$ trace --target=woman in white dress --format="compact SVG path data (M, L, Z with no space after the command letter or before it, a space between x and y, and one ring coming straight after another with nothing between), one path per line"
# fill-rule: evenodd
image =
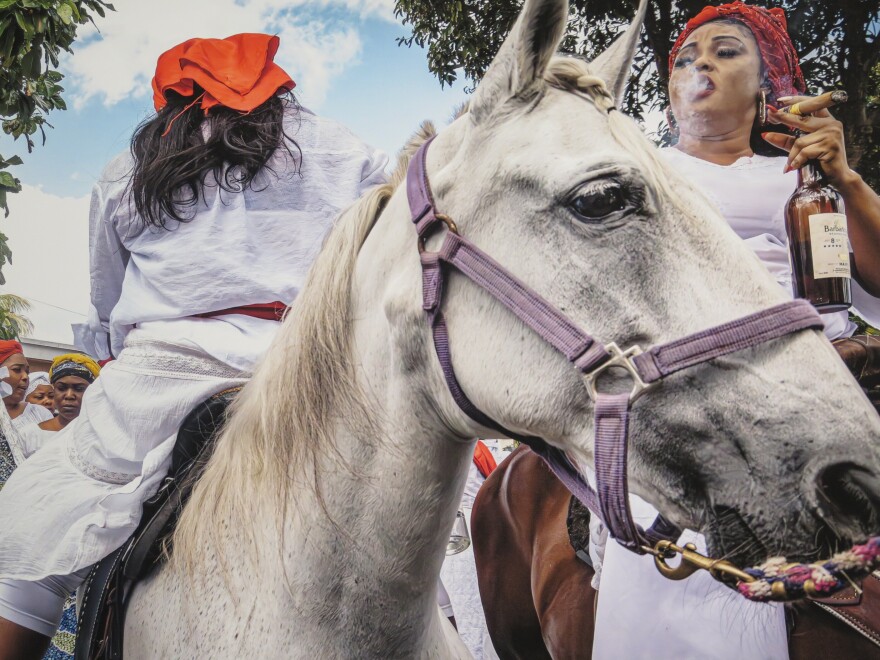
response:
M714 202L734 231L746 241L788 294L792 292L783 209L798 181L794 171L808 159L818 161L831 183L841 192L846 206L853 258L855 308L875 325L880 319L880 304L870 293L880 293L880 199L847 164L841 126L826 110L804 119L772 110L795 103L806 90L781 10L734 4L706 8L689 23L670 53L671 119L679 138L675 147L663 150L669 168L685 178ZM655 569L652 557L634 555L610 539L599 524L592 524L594 557L599 593L593 657L602 660L630 658L788 659L786 620L781 605L751 603L701 571L682 582L667 581ZM855 327L843 312L824 315L827 336L832 339L852 335ZM805 135L797 140L780 133L767 133L758 112L762 104L769 105L768 120L804 130ZM633 495L630 499L636 521L646 527L654 521L656 509ZM692 541L705 552L703 536L687 529L680 542ZM788 156L773 148L765 157L769 144L789 151Z
M193 408L213 394L244 383L276 334L279 319L302 285L308 269L335 217L367 188L385 180L386 157L331 120L322 119L297 104L290 93L294 80L274 62L278 37L248 33L223 39L190 39L160 56L152 86L157 113L137 128L130 150L111 161L93 190L90 216L91 296L89 352L102 359L114 357L84 396L81 414L13 473L0 496L0 659L39 657L58 623L66 594L83 580L90 566L120 546L138 524L142 502L156 491L167 470L178 426Z
M51 412L43 406L25 402L30 382L30 366L23 353L23 346L16 340L0 340L0 368L5 368L7 375L2 378L10 392L2 399L8 418L11 422L13 428L19 428L28 424L38 423L52 418Z
M52 390L52 404L57 413L53 418L38 424L30 424L19 429L22 451L26 459L46 443L55 438L55 434L70 424L79 416L85 392L100 374L100 365L88 356L76 353L69 353L58 356L54 359L48 374L50 386Z

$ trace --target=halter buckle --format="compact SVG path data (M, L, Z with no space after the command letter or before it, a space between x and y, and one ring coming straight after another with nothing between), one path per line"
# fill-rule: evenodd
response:
M447 215L439 213L435 213L435 218L445 226L448 232L458 235L459 233L456 223ZM430 228L437 227L436 223L434 223L423 234L419 236L418 243L418 251L420 255L426 252L426 246L428 235L431 233Z
M597 385L598 379L604 371L613 368L621 368L626 370L632 378L633 386L629 396L630 403L632 403L646 391L653 387L656 383L644 383L632 358L644 352L639 346L635 345L625 350L621 349L615 342L604 345L611 357L583 377L590 397L595 402L599 394Z

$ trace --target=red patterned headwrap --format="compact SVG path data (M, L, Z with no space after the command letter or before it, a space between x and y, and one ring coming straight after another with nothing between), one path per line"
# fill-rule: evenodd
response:
M244 33L221 39L193 38L160 55L152 85L154 93L154 105L157 111L167 104L165 93L170 90L184 97L192 96L197 83L205 92L192 102L201 101L201 108L206 112L217 104L245 113L256 108L282 89L288 91L295 87L295 83L285 71L273 61L280 42L279 37L266 34Z
M766 9L762 7L752 6L737 1L716 7L708 6L688 22L685 28L676 40L670 52L669 67L671 72L678 53L688 37L694 30L711 21L722 19L734 20L742 23L749 28L755 38L765 66L774 97L789 96L798 93L804 93L806 88L804 78L798 63L798 56L787 32L787 21L783 10L779 8Z
M23 354L23 347L18 341L12 340L0 340L0 365L10 357L16 354Z

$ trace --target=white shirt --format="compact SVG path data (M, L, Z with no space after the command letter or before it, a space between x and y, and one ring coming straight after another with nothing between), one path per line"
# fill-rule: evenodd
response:
M784 209L787 201L797 184L797 172L782 173L787 158L756 155L741 158L731 165L718 165L689 155L675 148L665 148L660 151L669 166L692 183L713 203L737 235L745 241L784 289L792 296L792 275L788 252L788 243L785 228ZM880 301L866 293L854 280L852 284L855 311L872 325L880 324ZM823 315L826 336L833 339L852 335L856 326L849 321L847 311Z
M24 411L17 417L11 420L12 428L19 429L30 424L36 424L53 418L52 413L44 406L28 403L26 403Z
M18 430L20 449L25 459L30 456L41 447L57 437L57 432L41 429L37 423L22 426Z
M247 370L268 346L279 324L236 314L206 319L192 316L245 305L282 301L288 303L296 297L329 229L340 212L356 200L365 189L385 181L386 155L369 147L342 125L304 110L285 116L285 132L294 139L302 152L301 175L294 172L287 152L279 148L248 190L237 193L224 192L214 183L205 186L205 194L189 222L168 221L170 230L144 226L126 194L133 160L127 151L110 163L93 190L90 216L91 302L88 332L77 332L85 350L102 358L120 354L126 334L135 326L173 342L193 345L227 364Z

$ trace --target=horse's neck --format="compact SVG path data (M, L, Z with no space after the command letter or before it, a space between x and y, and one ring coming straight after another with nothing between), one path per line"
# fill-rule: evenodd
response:
M454 515L459 504L473 444L451 433L439 418L432 390L436 388L436 365L424 365L434 352L424 342L427 332L423 315L410 298L420 285L418 270L410 277L408 265L397 279L387 276L398 267L400 252L391 247L397 241L414 251L414 237L405 231L411 227L381 220L367 242L382 248L374 251L366 244L355 279L353 344L357 378L369 404L370 429L348 423L349 410L339 410L336 431L338 453L327 452L317 470L317 495L310 489L292 489L290 506L297 514L288 518L285 544L293 543L285 573L297 583L297 575L306 576L307 592L293 595L307 612L312 607L321 614L327 635L351 634L355 637L340 642L363 657L377 657L391 648L419 653L430 636L435 646L438 638L436 585Z
M290 504L299 512L286 529L286 539L302 539L285 570L308 576L308 583L317 587L309 596L294 598L306 607L325 608L329 600L334 603L332 610L323 612L327 634L350 634L355 636L344 643L372 658L369 648L379 653L390 648L418 649L436 611L436 586L446 544L463 485L470 445L454 442L421 425L416 414L400 416L399 411L382 411L400 421L381 438L368 443L343 431L339 447L356 472L352 473L331 458L321 476L322 503L316 498Z

